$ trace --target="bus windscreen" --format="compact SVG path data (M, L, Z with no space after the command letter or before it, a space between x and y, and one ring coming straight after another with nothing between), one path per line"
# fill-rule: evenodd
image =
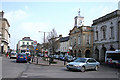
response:
M107 56L107 58L111 58L113 60L120 60L120 53L113 53L115 54L111 53L108 53Z

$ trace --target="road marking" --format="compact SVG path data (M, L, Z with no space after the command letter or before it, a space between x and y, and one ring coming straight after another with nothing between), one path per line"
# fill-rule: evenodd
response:
M23 73L21 77L24 78L28 77L27 74L28 73Z

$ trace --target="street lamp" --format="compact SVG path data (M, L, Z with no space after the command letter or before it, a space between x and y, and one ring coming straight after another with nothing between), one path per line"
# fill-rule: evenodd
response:
M51 33L49 32L39 31L37 32L40 32L44 33L44 44L45 42L45 33Z
M37 32L40 32L44 33L44 45L45 43L45 33L51 33L49 32L39 31Z
M51 33L50 32L38 31L39 32L40 32L44 33L44 38L43 49L45 52L45 33ZM37 62L38 64L38 61Z

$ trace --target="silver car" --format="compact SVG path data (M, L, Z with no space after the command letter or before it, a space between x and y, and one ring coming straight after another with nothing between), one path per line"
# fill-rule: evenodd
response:
M78 58L73 62L71 62L66 65L67 69L70 70L81 70L83 72L88 69L95 69L97 71L100 66L100 63L95 60L96 59L90 58Z
M17 56L17 53L13 52L11 53L10 54L10 59L14 58L15 60Z

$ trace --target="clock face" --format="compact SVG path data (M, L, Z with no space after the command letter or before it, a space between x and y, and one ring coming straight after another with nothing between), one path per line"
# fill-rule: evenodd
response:
M82 23L82 21L79 21L79 25L83 24Z

